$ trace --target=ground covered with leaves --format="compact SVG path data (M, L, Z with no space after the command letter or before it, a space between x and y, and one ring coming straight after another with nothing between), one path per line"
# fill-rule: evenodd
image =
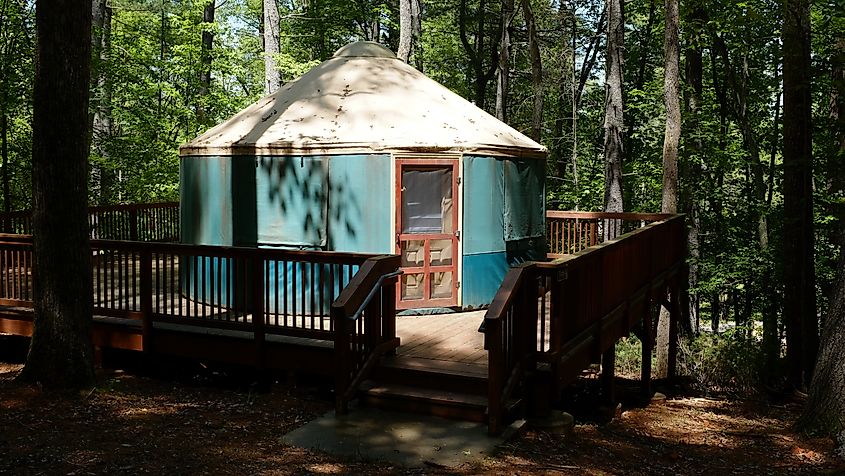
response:
M836 456L832 439L798 435L790 428L801 406L797 403L764 404L679 395L643 408L623 408L622 414L608 423L590 423L582 417L570 436L555 435L526 429L502 447L498 454L474 465L455 468L399 468L385 463L352 461L282 444L281 435L331 410L331 397L327 389L303 379L286 378L261 391L250 385L248 373L214 370L199 366L152 375L132 371L102 370L96 387L81 392L51 393L13 380L22 365L0 361L0 474L396 474L793 474L845 474L845 461Z

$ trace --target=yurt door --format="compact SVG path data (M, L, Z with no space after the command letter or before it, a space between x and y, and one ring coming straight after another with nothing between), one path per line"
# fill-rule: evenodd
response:
M396 239L397 253L401 255L403 274L398 282L397 305L400 309L449 306L457 305L458 249L458 160L403 159L397 161L396 176Z

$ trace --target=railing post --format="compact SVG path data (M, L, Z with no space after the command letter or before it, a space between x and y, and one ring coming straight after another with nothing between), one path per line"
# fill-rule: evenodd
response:
M336 373L335 404L336 414L340 415L348 413L348 402L345 401L344 395L350 383L351 379L349 372L349 362L352 357L350 354L349 323L341 308L332 307L331 316L334 323L335 335L334 340L335 362Z
M257 252L253 254L251 262L252 272L251 286L252 286L251 300L252 320L255 344L256 346L256 363L259 373L263 373L264 365L265 329L265 316L264 303L265 299L264 266L264 261Z
M643 330L642 335L642 356L641 379L641 391L646 398L651 398L652 394L651 389L651 374L652 362L651 362L653 343L652 316L652 291L649 289L645 302L644 314L642 321Z
M362 318L365 319L363 329L366 334L363 338L365 339L367 349L366 350L367 353L372 352L382 341L381 331L382 329L382 300L380 298L372 300L370 304L366 308Z
M502 331L503 327L501 319L486 320L485 329L485 346L488 350L488 433L491 435L498 435L501 431L503 411L501 396L504 386L504 364Z
M140 307L142 315L142 343L143 351L149 355L152 351L153 329L152 309L153 297L152 274L152 256L151 251L145 247L140 253Z
M129 211L130 241L138 241L138 227L137 218L138 216L136 208L130 208Z
M397 279L390 279L383 284L381 298L382 296L382 342L393 341L396 337L396 302L395 295ZM391 349L386 355L395 355L397 350Z

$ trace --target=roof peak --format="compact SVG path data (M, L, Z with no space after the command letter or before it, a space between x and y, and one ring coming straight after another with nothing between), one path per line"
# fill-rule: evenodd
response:
M338 49L333 56L334 58L345 57L371 57L397 59L397 56L390 49L378 43L370 41L359 41L350 43Z

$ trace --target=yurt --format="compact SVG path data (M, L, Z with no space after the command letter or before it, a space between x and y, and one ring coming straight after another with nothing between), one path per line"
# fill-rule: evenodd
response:
M445 307L474 308L490 303L510 266L525 260L544 257L544 206L545 148L398 59L390 50L373 42L356 42L339 49L333 57L180 148L182 238L185 243L400 254L404 273L398 282L397 305L400 309Z

